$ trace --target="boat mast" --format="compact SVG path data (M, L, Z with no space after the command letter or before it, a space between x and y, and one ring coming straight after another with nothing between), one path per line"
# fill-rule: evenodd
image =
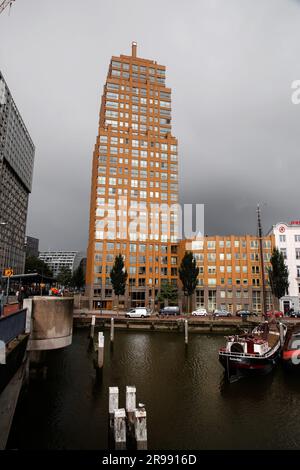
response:
M259 243L260 253L261 275L262 284L263 310L263 316L266 318L267 307L266 300L265 275L264 261L263 250L263 241L262 228L261 224L260 207L258 203L257 208L257 212L258 232Z

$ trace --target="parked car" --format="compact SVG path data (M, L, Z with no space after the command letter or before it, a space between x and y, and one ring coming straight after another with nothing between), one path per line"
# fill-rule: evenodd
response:
M239 317L247 316L245 317L252 316L257 316L257 313L248 311L249 310L239 310L236 312L236 316L241 316Z
M291 311L289 314L288 312L288 316L295 318L300 318L300 311Z
M207 316L208 314L207 310L204 308L198 308L192 312L192 315L195 316Z
M273 317L278 318L282 318L284 316L283 312L279 311L267 311L266 313L266 317L271 318Z
M150 315L150 314L147 309L148 308L142 307L136 307L138 308L133 308L128 311L125 315L125 317L132 318L142 318L149 317Z
M162 315L180 315L180 310L178 306L167 306L161 309L160 308L159 314Z
M215 309L213 314L214 314L215 317L227 317L232 316L231 313L224 309Z

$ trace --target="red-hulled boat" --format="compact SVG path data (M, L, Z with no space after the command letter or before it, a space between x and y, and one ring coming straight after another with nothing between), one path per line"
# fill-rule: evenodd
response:
M300 369L300 325L296 325L289 330L286 336L286 340L283 349L282 356L282 360L284 365L290 368Z
M274 322L269 323L266 321L253 329L251 333L228 336L226 346L219 350L219 360L225 369L229 378L233 376L238 376L264 374L269 373L280 360L282 348L287 329L287 327L281 323L278 325Z

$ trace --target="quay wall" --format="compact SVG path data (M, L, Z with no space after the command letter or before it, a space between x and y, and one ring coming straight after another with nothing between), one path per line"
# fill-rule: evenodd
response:
M73 313L73 298L63 297L37 297L30 299L25 299L24 306L30 312L31 322L31 332L28 346L28 350L33 351L42 351L62 348L68 346L72 343Z

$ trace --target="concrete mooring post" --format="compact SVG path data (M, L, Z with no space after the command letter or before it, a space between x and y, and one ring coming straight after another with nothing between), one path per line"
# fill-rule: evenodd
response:
M125 409L116 409L114 412L114 444L115 450L126 450L126 416Z
M188 320L185 320L184 323L185 340L185 343L187 346L188 342Z
M94 338L94 334L95 326L96 319L95 315L93 315L91 320L91 324L90 337L92 339Z
M103 332L99 332L98 334L97 357L97 365L99 369L103 368L104 360L104 337Z
M114 446L114 411L118 409L119 407L119 388L117 387L109 387L109 414L108 431L108 435L109 447L111 450Z
M134 418L134 414L136 409L136 387L134 386L126 386L126 407L127 419L128 429L130 434L133 435Z
M135 410L135 419L134 423L135 433L136 449L139 450L147 450L147 428L146 411L144 407Z
M113 417L114 413L115 410L118 409L119 405L119 388L117 387L109 387L109 413L110 417Z
M284 344L284 328L282 323L280 321L279 326L280 340L280 344L282 348Z
M114 341L114 318L111 318L111 325L110 336L110 340L112 344Z

